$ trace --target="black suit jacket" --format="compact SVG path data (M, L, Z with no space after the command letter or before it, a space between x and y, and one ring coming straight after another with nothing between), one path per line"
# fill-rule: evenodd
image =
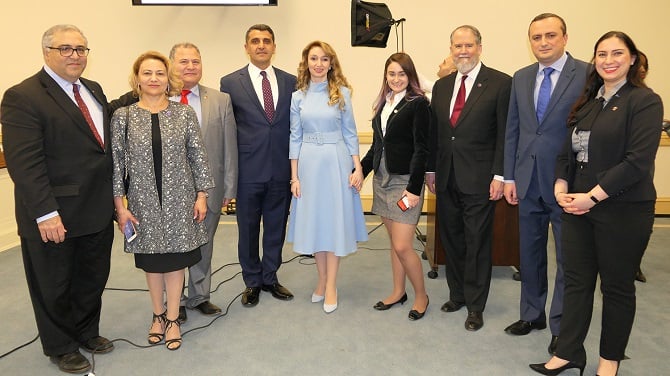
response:
M99 84L83 78L79 79L102 106L104 122L105 150L98 144L78 107L61 88L45 71L41 71L6 91L1 104L1 118L4 148L8 171L15 185L15 207L19 235L39 240L40 236L35 219L57 210L67 231L66 238L75 237L99 232L109 225L113 212L111 142L107 100Z
M371 170L378 171L382 155L385 152L386 170L392 174L411 174L406 190L416 195L420 195L423 186L427 155L427 139L430 116L429 101L423 96L409 101L404 98L399 102L387 121L386 134L382 136L380 110L372 120L373 136L373 143L361 163L365 177Z
M470 194L480 194L488 192L493 175L503 175L503 151L507 113L510 95L511 79L509 75L487 67L483 64L454 128L450 120L450 104L453 94L456 72L437 81L433 89L431 112L429 148L430 152L427 171L436 172L436 191L446 191L452 164L454 177L461 191Z
M586 115L591 104L601 107L601 103L591 103L584 106L576 115L577 122L570 127L562 152L557 156L556 177L569 181L569 192L586 192L598 184L613 200L633 202L655 200L656 194L653 182L655 158L660 141L660 127L663 117L663 106L660 97L650 89L637 87L627 83L612 97L605 107L599 110L595 119ZM575 154L572 150L571 139L575 126L591 128L588 147L588 163L592 181L587 183L585 187L574 187L573 183L576 167Z

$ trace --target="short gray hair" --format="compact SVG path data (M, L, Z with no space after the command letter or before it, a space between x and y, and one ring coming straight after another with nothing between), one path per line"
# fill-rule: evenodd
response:
M87 47L88 41L83 32L77 27L73 25L69 24L60 24L58 25L54 25L44 32L42 39L42 49L45 50L52 45L53 39L54 34L62 32L73 31L77 32L81 35L85 42Z
M481 43L482 39L481 34L477 28L471 25L463 25L454 29L450 35L450 43L453 43L453 34L458 30L462 29L466 29L471 31L475 37L477 45L481 45Z
M174 57L178 48L192 48L196 50L198 54L198 55L202 56L201 55L199 48L194 44L189 42L182 42L174 45L171 49L169 53L169 59L174 62Z

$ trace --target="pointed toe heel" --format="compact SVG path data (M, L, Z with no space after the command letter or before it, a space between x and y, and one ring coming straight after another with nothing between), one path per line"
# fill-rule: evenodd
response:
M583 376L584 368L585 370L586 362L582 363L570 361L563 366L558 368L550 369L546 368L546 363L529 364L529 367L536 372L541 374L550 376L554 376L558 375L564 371L570 369L578 368L580 371L580 376Z

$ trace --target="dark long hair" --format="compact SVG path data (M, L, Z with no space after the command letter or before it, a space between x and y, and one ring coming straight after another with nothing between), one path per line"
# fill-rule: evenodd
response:
M596 96L600 87L604 84L604 80L600 76L595 68L594 63L599 44L607 39L615 37L622 41L628 49L631 56L635 58L633 65L629 67L629 70L626 77L628 83L637 87L647 87L641 74L640 69L641 59L638 58L640 53L632 39L626 33L619 31L609 31L600 37L597 41L594 47L594 53L591 61L592 67L588 77L582 94L572 108L568 118L568 125L574 123L575 119L575 114L587 103Z
M408 54L402 52L391 54L391 56L385 62L383 77L381 88L377 97L373 105L373 111L375 115L382 109L386 101L386 97L391 90L388 85L386 77L387 70L389 65L394 62L399 64L407 76L408 80L408 85L406 91L405 99L409 101L413 100L419 97L426 97L420 86L417 72L414 64L411 58Z

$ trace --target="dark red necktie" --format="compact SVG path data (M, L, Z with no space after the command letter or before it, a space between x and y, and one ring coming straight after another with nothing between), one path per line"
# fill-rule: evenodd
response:
M81 112L89 126L94 136L102 148L104 149L104 144L102 139L96 128L91 116L88 108L82 98L79 91L79 84L73 84L73 91L76 102Z
M275 113L273 97L271 88L270 83L267 77L267 73L265 71L261 71L262 79L262 87L264 106L265 115L269 122L272 122Z
M191 93L191 91L187 89L185 89L181 91L181 94L180 103L185 104L189 104L187 95Z
M459 117L464 106L465 102L466 91L464 82L468 76L463 74L462 79L457 95L453 110L450 119L452 127L454 127Z

